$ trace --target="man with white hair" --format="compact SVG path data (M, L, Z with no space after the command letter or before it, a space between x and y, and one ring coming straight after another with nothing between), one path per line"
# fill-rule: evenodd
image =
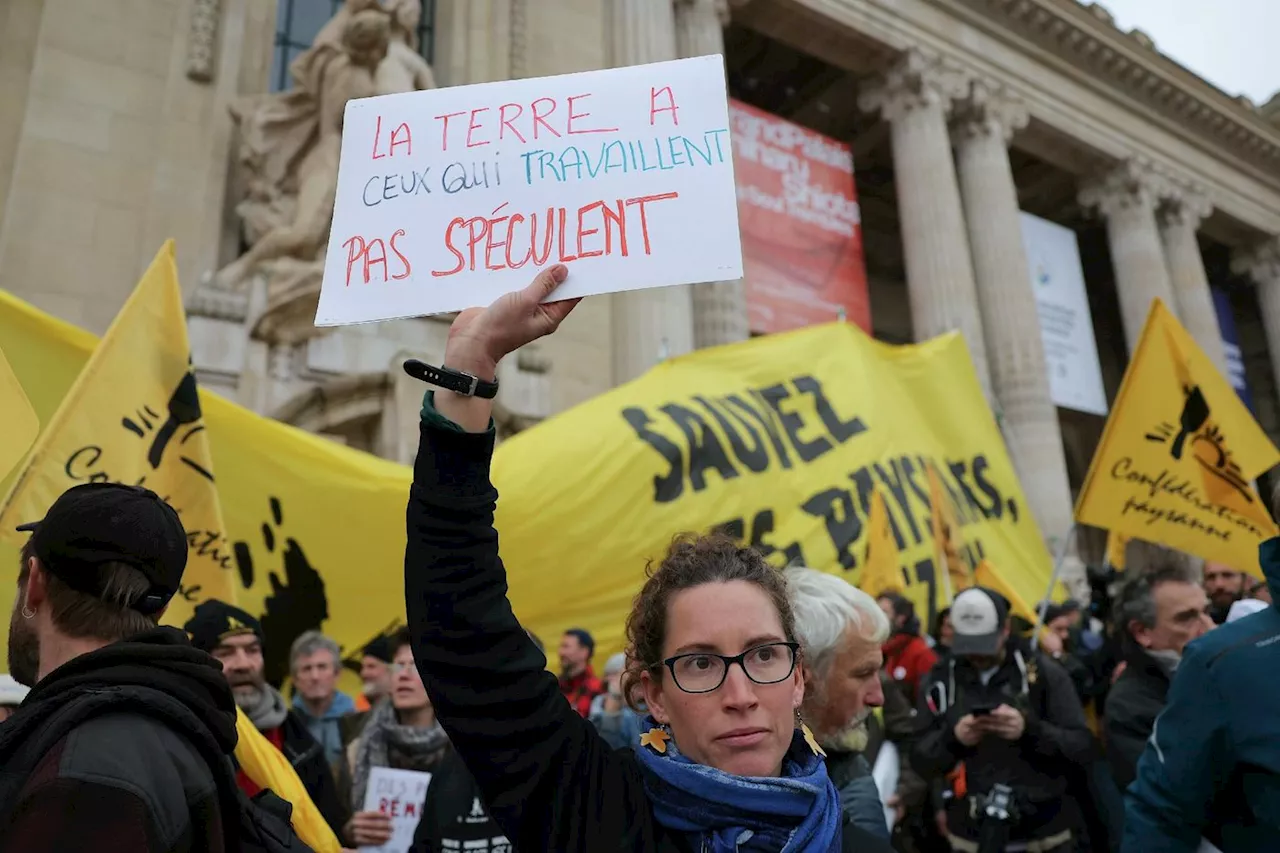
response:
M796 635L803 648L805 692L801 713L827 755L828 772L839 792L843 811L857 826L888 840L889 834L881 799L867 763L861 754L867 743L866 719L885 701L879 674L884 661L881 646L890 634L890 624L875 599L836 576L799 566L786 569L784 575L795 619Z

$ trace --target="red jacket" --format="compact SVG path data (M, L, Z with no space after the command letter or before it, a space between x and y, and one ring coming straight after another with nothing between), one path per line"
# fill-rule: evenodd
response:
M577 676L570 678L561 677L559 684L562 693L574 709L584 718L588 716L593 699L597 696L605 692L605 684L596 676L589 664L584 671Z
M922 637L912 634L900 633L891 636L882 648L885 660L885 670L899 685L909 700L915 705L918 683L932 668L939 658Z

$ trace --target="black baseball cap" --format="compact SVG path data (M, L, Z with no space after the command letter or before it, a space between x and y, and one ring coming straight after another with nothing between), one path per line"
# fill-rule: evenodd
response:
M32 532L31 547L44 568L73 589L99 598L102 594L97 567L106 562L121 562L137 568L153 584L145 595L129 607L148 616L160 612L178 591L188 557L187 534L176 511L153 491L137 486L109 483L87 483L70 488L57 498L41 521L21 525L16 530Z

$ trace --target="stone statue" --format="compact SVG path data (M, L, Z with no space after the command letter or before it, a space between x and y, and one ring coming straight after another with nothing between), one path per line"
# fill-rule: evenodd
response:
M430 67L415 49L422 0L391 0L385 7L376 0L349 0L319 32L312 46L289 66L294 85L291 91L250 97L231 108L241 132L240 160L246 179L246 196L237 207L250 250L217 273L213 286L220 290L242 286L253 271L265 262L276 260L282 288L293 292L301 279L314 279L314 289L318 289L336 189L343 113L349 99L435 87Z

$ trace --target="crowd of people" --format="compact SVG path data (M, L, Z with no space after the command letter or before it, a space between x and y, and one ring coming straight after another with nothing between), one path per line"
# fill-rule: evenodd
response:
M494 436L488 399L440 389L427 393L407 515L406 628L361 650L359 696L342 693L339 644L316 630L297 637L290 650L289 696L265 678L263 629L254 616L224 601L205 600L181 630L159 625L184 571L188 546L179 516L158 496L140 487L96 483L72 488L27 529L9 634L9 674L0 678L0 853L97 850L214 853L375 848L392 839L393 821L368 794L378 768L430 772L411 851L694 851L1050 853L1279 850L1280 734L1270 713L1280 626L1267 585L1232 567L1158 555L1120 572L1092 572L1091 602L1045 605L1042 631L1018 618L999 591L967 587L926 627L909 599L889 591L875 598L837 576L796 565L777 571L759 552L721 534L683 535L649 569L626 624L627 649L596 667L595 641L587 630L570 629L558 641L559 678L548 672L545 649L512 612L493 519L497 496L488 476ZM488 380L507 353L554 330L576 303L545 301L568 273L559 265L487 309L462 312L451 331L445 365ZM1264 572L1280 571L1280 539L1259 554Z

